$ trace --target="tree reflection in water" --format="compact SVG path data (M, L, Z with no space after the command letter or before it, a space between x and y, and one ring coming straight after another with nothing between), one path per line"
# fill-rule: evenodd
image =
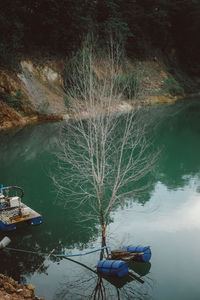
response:
M82 267L79 273L79 279L74 280L70 282L63 282L59 292L57 293L53 299L57 300L72 299L83 299L104 300L111 299L115 300L130 299L143 299L147 298L150 299L151 290L153 286L153 281L150 276L146 276L149 272L151 267L151 263L145 263L129 262L129 270L128 274L120 278L116 277L107 276L100 273L84 264L70 258L64 258ZM99 257L102 258L102 252ZM140 278L145 276L145 278Z

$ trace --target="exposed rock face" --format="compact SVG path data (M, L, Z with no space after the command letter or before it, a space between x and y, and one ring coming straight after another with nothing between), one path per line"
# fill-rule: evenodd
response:
M29 59L21 60L21 69L18 73L0 70L0 130L12 127L24 125L39 121L49 121L72 118L77 114L82 118L87 118L89 114L87 102L79 101L70 101L70 106L66 107L65 102L66 95L63 89L63 71L66 63L61 59L50 59L39 62ZM145 105L151 105L159 103L172 103L178 98L162 90L164 82L168 79L169 74L166 69L165 63L155 58L147 61L140 61L134 65L131 61L127 60L127 69L131 72L135 72L137 75L136 85L135 89L138 94L135 99L121 99L121 103L112 108L113 112L125 111ZM93 66L95 73L101 80L107 75L107 64L101 64L98 63Z
M21 122L22 116L16 111L12 108L7 105L6 103L2 102L0 102L0 128L8 128L19 125Z
M22 69L21 73L17 74L18 79L21 81L21 85L27 96L33 108L40 113L51 113L60 114L66 112L66 107L64 103L64 95L62 79L62 70L61 63L55 62L48 63L42 66L34 64L32 61L21 61L21 65Z
M64 101L64 97L65 95L63 89L62 75L64 64L62 61L53 61L47 62L42 65L34 62L30 60L22 60L21 63L21 69L18 73L0 70L0 92L2 96L9 97L20 98L22 109L25 113L25 114L34 112L50 114L62 114L66 113L66 107Z
M5 72L7 71L0 70L0 92L4 94L9 94L13 96L17 93L18 87L19 89L20 84L19 79L18 81L15 75L10 73L11 72Z
M38 117L33 115L31 116L24 117L19 113L15 110L7 105L6 103L2 102L0 102L0 130L3 129L7 129L18 126L23 126L37 121L38 119Z
M47 121L62 120L64 115L66 115L67 109L64 102L64 93L63 88L62 75L64 64L61 60L47 62L42 65L29 60L23 60L21 63L21 69L18 73L0 70L0 129L6 129L17 126L22 126L39 121ZM12 105L8 104L10 100Z
M23 285L18 284L18 282L9 277L0 274L0 299L3 300L46 300L44 299L36 297L34 291L34 286L30 284L31 285L25 286L21 286Z

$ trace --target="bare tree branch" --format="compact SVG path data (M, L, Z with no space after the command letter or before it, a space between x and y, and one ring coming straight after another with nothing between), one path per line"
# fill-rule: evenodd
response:
M59 178L54 178L55 183L58 187L59 191L65 198L67 203L71 202L81 209L86 202L90 209L87 219L95 218L99 218L102 232L102 236L105 240L106 229L110 221L110 216L112 209L123 202L123 198L133 197L135 190L138 190L136 183L149 173L154 167L157 155L150 152L150 144L146 136L146 127L148 123L145 121L140 110L136 109L121 113L117 111L117 107L120 103L122 96L117 86L117 78L122 71L122 65L120 61L120 48L112 40L108 53L102 58L91 46L86 45L82 53L81 60L74 62L73 71L75 86L70 86L70 91L72 107L71 108L76 118L72 121L68 122L62 127L60 137L59 144L60 150L57 155L58 156L60 176ZM95 71L97 64L100 70L98 75ZM84 108L84 114L79 112Z

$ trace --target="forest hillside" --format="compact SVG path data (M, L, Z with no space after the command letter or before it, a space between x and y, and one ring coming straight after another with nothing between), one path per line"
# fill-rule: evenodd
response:
M31 120L37 120L39 115L54 115L53 119L67 117L70 113L66 89L71 87L65 83L70 82L67 77L71 72L70 62L77 58L77 53L81 53L83 42L88 36L92 37L99 52L104 56L104 49L109 47L111 37L114 42L120 44L123 50L124 70L120 75L119 85L130 83L134 87L133 98L140 92L140 105L162 102L170 102L178 97L199 91L200 77L200 58L199 54L200 36L200 0L139 0L110 0L104 1L98 0L94 1L80 0L75 1L67 0L47 0L41 1L9 0L0 4L0 104L1 108L0 123L1 128L21 123L25 124ZM96 75L103 67L95 65ZM132 97L124 95L124 99Z

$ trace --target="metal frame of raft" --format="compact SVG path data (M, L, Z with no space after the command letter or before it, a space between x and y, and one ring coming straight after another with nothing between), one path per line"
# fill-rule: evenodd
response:
M134 246L130 245L132 246L123 246L122 249L116 250L111 251L110 255L108 256L106 260L99 261L97 266L97 270L101 273L108 276L121 277L122 277L128 274L129 268L128 264L126 262L132 261L144 263L148 263L151 257L151 250L149 246Z
M23 203L22 204L21 200L24 195L24 191L20 187L14 186L5 187L1 184L0 193L0 230L7 231L8 231L16 229L17 224L22 222L26 222L28 224L32 226L36 225L40 225L43 221L41 215ZM10 189L20 190L21 194L21 197L16 196L14 197L8 197L9 190L12 190ZM3 191L7 191L7 195L5 196Z
M138 282L143 284L145 282L141 278L141 276L144 276L149 273L151 265L149 262L144 264L139 263L133 261L132 263L128 264L128 269L127 268L127 263L123 262L119 263L119 261L115 261L115 268L113 269L108 265L106 272L102 272L102 268L100 271L97 265L97 271L84 264L69 257L74 256L81 256L89 254L107 249L111 250L109 246L107 246L93 250L82 253L76 254L54 254L54 249L49 253L44 253L26 250L11 248L6 247L12 241L8 237L4 237L4 239L0 243L0 249L4 248L7 250L16 251L40 255L46 255L46 258L49 258L50 256L59 257L66 259L83 267L100 276L118 288L123 287L127 282L131 282L133 280L137 280ZM129 271L129 268L140 276L140 277ZM140 267L138 270L138 263L142 267L143 272L141 272ZM103 263L103 266L106 267L105 263ZM37 271L41 268L42 264ZM121 263L121 269L119 267ZM145 272L144 270L145 267ZM127 271L128 270L128 274Z
M145 262L149 262L151 258L151 250L149 246L129 246L132 251L133 251L133 247L135 252L132 252L126 251L127 255L131 254L130 257L129 261ZM93 253L107 249L111 250L111 247L107 246L89 251L83 253L73 254L51 254L54 256L62 258L69 257L75 257L88 255ZM50 255L47 253L39 252L28 250L27 250L12 248L5 247L5 249L13 251L20 252L29 253L39 255ZM114 261L120 260L124 260L124 257L123 259L124 254L121 256L118 255L118 257L116 259L113 257L109 255L106 260ZM120 250L116 250L111 251L111 253L119 253L119 251L121 251L121 253L125 253L123 249ZM145 251L141 252L141 248L145 249L143 250ZM128 260L126 259L125 259L126 262ZM140 257L140 259L137 258ZM1 250L1 246L0 248Z
M126 261L123 260L124 256L124 252L127 255L131 254L129 258L130 258L129 261L137 262L142 263L148 263L151 258L151 250L149 246L124 246L122 249L118 250L113 250L106 260L102 260L98 262L97 268L97 272L98 272L104 276L118 277L120 278L128 274L129 272L129 266ZM52 256L60 258L67 258L87 255L90 254L107 249L112 249L108 246L103 247L93 250L82 253L74 254L55 254L53 249L50 254L46 253L39 252L27 250L11 248L8 248L6 244L5 249L12 251L21 252L32 254L41 255L45 255ZM118 258L116 259L111 259L112 257L112 253L118 254ZM121 258L119 254L120 250L122 254Z
M88 255L93 253L107 249L111 249L110 248L109 246L104 246L106 247L102 247L97 249L82 253L74 254L58 254L52 253L51 256L63 258L71 257L75 257ZM11 248L6 246L5 249L12 251L27 253L31 254L42 255L47 255L48 257L49 253L38 252L29 250L25 250L21 249ZM0 248L1 250L1 246Z

